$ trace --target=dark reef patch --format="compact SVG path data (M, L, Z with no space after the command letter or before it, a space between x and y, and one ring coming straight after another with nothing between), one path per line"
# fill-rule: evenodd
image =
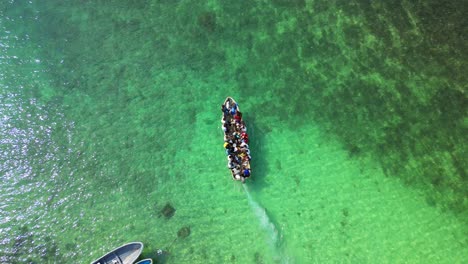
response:
M257 252L255 252L254 257L254 263L257 264L263 264L265 263L263 257L261 253Z
M198 25L202 27L204 29L209 32L214 32L216 29L216 13L207 11L202 13L198 16Z
M160 212L165 218L169 219L173 217L176 211L176 210L170 203L166 203L166 204Z
M188 237L191 233L191 229L190 226L186 226L179 229L179 231L177 233L178 238L184 238Z
M348 217L349 215L349 210L346 208L345 207L342 211L342 213L344 217Z

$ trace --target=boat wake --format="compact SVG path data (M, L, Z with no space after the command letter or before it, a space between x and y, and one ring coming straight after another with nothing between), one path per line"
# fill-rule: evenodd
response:
M274 259L280 263L290 263L289 258L285 255L281 246L279 242L280 242L281 237L277 228L267 214L266 209L260 206L259 203L254 200L250 194L247 185L243 184L244 189L247 196L248 201L249 205L257 218L258 218L260 225L267 235L268 243L270 247L274 254Z

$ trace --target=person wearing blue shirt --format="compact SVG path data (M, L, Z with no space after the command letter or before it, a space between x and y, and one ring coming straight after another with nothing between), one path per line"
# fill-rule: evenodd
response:
M236 114L237 108L237 103L235 103L231 109L231 114L234 116Z

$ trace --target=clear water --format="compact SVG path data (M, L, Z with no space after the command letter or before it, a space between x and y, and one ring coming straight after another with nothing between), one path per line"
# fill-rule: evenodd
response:
M131 241L141 241L146 245L142 257L154 257L158 263L464 263L468 258L468 187L466 174L467 78L466 3L436 1L377 3L362 1L230 1L57 1L9 1L0 2L0 263L88 263L113 248ZM239 103L250 130L253 176L246 189L231 180L223 150L219 108L226 96L233 96ZM168 202L177 210L172 217L165 217L161 211ZM183 227L190 227L189 237L177 237ZM159 248L166 251L164 258L155 254Z

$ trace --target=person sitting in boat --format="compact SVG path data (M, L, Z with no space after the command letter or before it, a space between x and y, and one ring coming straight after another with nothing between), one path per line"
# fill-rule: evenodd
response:
M231 126L235 126L237 122L236 121L234 118L231 118L229 122L229 123Z
M242 161L241 157L237 155L233 155L234 161L238 164L240 164Z
M241 170L240 165L237 164L233 169L234 174L240 174L241 172Z
M244 142L248 144L249 138L248 139L248 134L246 132L242 132L240 135L241 137L244 141Z
M226 154L229 155L233 156L234 158L237 157L233 154L235 154L234 147L233 148L231 144L230 147L229 146L226 150Z
M246 178L250 177L250 169L246 169L248 168L244 169L243 174L244 177Z
M227 156L228 162L228 166L231 170L232 169L237 166L238 166L238 164L237 160L234 155L229 155Z
M249 156L250 156L250 152L249 148L245 148L245 153Z
M246 125L245 127L245 122L243 121L241 121L240 126L240 131L242 132L246 132L247 130Z
M234 149L233 144L229 143L230 142L226 142L224 143L224 147L226 150L226 155L229 156L233 154L234 154Z
M230 126L229 122L225 122L227 123L223 124L223 130L225 134L226 135L230 133Z
M250 152L245 151L245 156L243 158L244 161L250 161L251 159Z
M224 142L230 143L231 144L233 143L233 139L229 134L225 134L224 137Z
M250 163L248 159L245 159L243 160L241 165L242 165L243 170L248 169L250 170Z
M248 149L247 148L245 152L248 159L249 160L251 160L250 150Z
M240 152L239 156L241 156L243 158L246 154L247 148L243 147L239 147L239 154Z
M229 114L230 111L229 110L226 106L227 105L222 104L221 107L222 113L223 111L223 116L227 116L225 115Z
M241 160L244 160L246 155L245 151L242 149L241 148L239 156Z
M236 114L237 110L237 103L234 103L234 104L231 109L231 115L235 116L234 115Z
M231 159L228 163L227 167L232 170L234 167L235 169L235 165L233 161Z
M234 116L235 117L233 117L236 122L236 123L240 123L242 119L242 113L239 111L237 111Z
M245 182L245 178L240 174L236 174L235 176L234 174L234 178L237 180L240 180L243 184Z
M226 149L228 149L230 147L230 143L225 141L224 145L222 146Z
M241 138L241 134L238 132L236 131L232 133L233 137L236 139L240 139Z
M242 132L241 135L242 138L244 139L248 139L248 134L246 132Z
M242 133L247 131L247 129L244 122L242 121L238 124L237 125L237 130Z

